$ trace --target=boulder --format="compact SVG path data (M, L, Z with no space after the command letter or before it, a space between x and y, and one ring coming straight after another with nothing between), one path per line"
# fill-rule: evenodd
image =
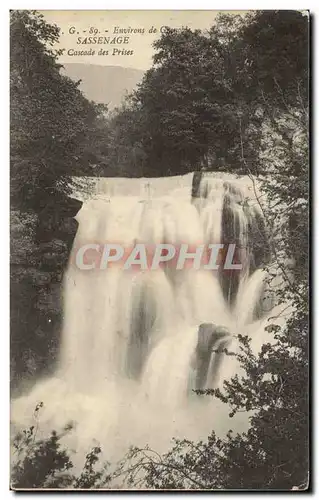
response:
M200 197L200 185L202 177L202 172L200 171L195 171L193 175L192 186L192 198L196 198Z
M37 212L30 213L18 211L11 211L11 267L10 271L11 285L11 339L12 387L19 386L21 378L28 377L32 371L32 376L45 373L52 368L59 345L62 319L61 280L68 261L78 224L74 217L82 206L82 202L56 193L50 194L39 204Z
M198 340L196 348L196 389L204 389L207 380L209 367L213 351L219 347L221 341L224 339L228 341L230 334L229 330L225 327L211 323L204 323L199 326L198 335ZM219 354L215 354L215 356L219 356Z

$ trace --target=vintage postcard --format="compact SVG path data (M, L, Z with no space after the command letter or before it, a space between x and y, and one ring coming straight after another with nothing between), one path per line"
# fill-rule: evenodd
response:
M289 491L310 488L309 435L308 266L309 132L309 11L158 11L12 10L10 14L11 246L11 490L247 490Z

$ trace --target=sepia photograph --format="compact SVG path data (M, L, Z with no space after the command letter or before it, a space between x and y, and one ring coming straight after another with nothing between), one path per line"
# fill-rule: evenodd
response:
M44 490L149 491L308 491L311 483L310 443L309 264L309 227L310 167L309 162L310 12L300 10L10 10L10 489L14 491Z

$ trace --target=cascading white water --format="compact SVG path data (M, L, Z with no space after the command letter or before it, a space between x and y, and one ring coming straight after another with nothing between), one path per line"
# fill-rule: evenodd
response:
M104 180L105 185L98 196L85 202L77 217L79 227L74 244L75 249L86 243L118 242L128 246L140 241L147 244L164 243L197 245L204 243L234 242L241 247L245 261L243 270L237 278L206 270L161 268L154 271L126 271L116 267L104 270L81 271L71 260L65 277L64 294L64 323L59 366L55 376L38 382L31 392L15 401L11 410L14 422L25 423L39 401L44 402L40 426L45 431L60 428L72 420L76 426L67 438L72 449L87 453L94 442L101 444L108 459L120 458L129 445L149 445L161 453L166 449L172 437L205 438L212 429L221 434L234 427L239 430L247 424L247 416L238 417L236 422L228 422L228 407L209 397L199 397L191 390L219 384L241 370L234 357L210 352L218 347L236 350L235 335L239 333L251 335L256 349L260 348L265 339L264 327L269 314L256 314L256 309L262 297L265 273L255 265L257 258L252 239L252 228L258 225L256 204L246 180L222 179L207 176L202 179L198 197L192 200L189 179L186 186L176 186L176 180L165 179L167 195L160 180L146 182L152 187L142 190L140 180ZM199 331L210 331L220 335L214 340L209 336L206 352L199 344ZM115 188L122 183L127 191L119 196Z

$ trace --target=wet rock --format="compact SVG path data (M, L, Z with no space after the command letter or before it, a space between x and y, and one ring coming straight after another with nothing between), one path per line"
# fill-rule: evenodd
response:
M76 199L68 197L63 194L59 193L52 197L46 200L46 205L40 208L38 215L38 222L35 235L36 239L39 243L49 241L55 237L61 237L63 234L63 239L67 240L68 246L73 242L77 227L77 222L73 219L81 208L83 203ZM71 218L75 221L73 223L69 222Z
M248 222L247 228L248 230L248 252L250 256L250 275L257 269L262 267L271 261L271 250L265 221L260 211L245 204L244 208L244 212Z
M55 191L50 196L46 196L39 204L37 208L37 212L40 218L47 218L51 215L58 215L60 218L65 217L73 217L77 214L81 207L83 203L76 199L68 196L61 192Z
M44 254L47 253L55 255L63 254L67 249L67 244L63 241L60 239L54 238L49 242L47 242L39 245L39 251Z
M193 173L192 188L192 198L196 198L200 197L200 185L202 177L202 173L201 171L197 171Z
M11 215L11 345L12 387L17 386L22 378L35 375L45 373L53 367L59 347L62 318L61 280L68 261L78 224L73 218L82 206L80 201L55 193L54 196L47 197L39 204L38 212L28 213L14 210Z
M68 260L69 252L69 245L61 239L54 238L50 241L39 245L39 251L40 267L47 270L51 270L53 272L58 271L61 269L65 268L66 264Z
M208 375L209 368L213 350L218 348L221 341L225 339L228 341L230 334L229 330L223 326L218 326L211 323L204 323L199 326L198 335L198 340L196 348L196 389L202 389L205 387ZM220 355L215 353L216 357Z
M58 231L59 236L65 241L69 242L71 238L72 239L72 243L78 228L78 222L72 217L65 217L60 221Z

